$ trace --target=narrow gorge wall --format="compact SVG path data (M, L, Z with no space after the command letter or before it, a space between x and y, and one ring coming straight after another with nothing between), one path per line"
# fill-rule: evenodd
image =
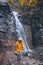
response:
M33 45L32 44L32 38L31 27L28 25L25 24L23 25L24 29L26 35L27 43L28 44L31 49Z

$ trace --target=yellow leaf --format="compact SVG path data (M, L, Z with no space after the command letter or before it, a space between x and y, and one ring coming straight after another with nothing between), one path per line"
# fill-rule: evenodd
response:
M25 4L25 0L19 0L20 4L23 5Z

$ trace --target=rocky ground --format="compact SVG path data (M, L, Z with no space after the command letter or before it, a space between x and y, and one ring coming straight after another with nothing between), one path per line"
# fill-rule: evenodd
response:
M5 52L1 53L0 58L0 65L43 65L43 47L37 47L39 48L34 48L34 52L30 54L32 55L28 56L22 56L22 60L19 62L17 62L17 57L14 53L16 52L12 51L6 51L6 54Z

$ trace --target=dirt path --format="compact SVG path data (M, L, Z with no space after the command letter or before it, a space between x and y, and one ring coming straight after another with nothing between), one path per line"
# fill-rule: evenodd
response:
M20 62L17 62L17 56L14 54L14 51L6 51L6 53L3 55L2 53L0 57L0 65L43 65L43 61L38 60L43 57L41 52L41 56L39 55L39 50L38 53L34 53L31 57L27 57L27 56L25 57L25 56L22 56L22 60ZM42 51L41 49L40 51ZM42 57L41 56L42 56ZM42 59L43 60L43 59Z

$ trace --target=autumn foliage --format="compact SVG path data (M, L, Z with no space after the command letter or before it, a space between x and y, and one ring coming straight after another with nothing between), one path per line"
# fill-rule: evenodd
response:
M19 0L20 4L23 5L31 6L35 6L35 4L36 4L38 0Z

